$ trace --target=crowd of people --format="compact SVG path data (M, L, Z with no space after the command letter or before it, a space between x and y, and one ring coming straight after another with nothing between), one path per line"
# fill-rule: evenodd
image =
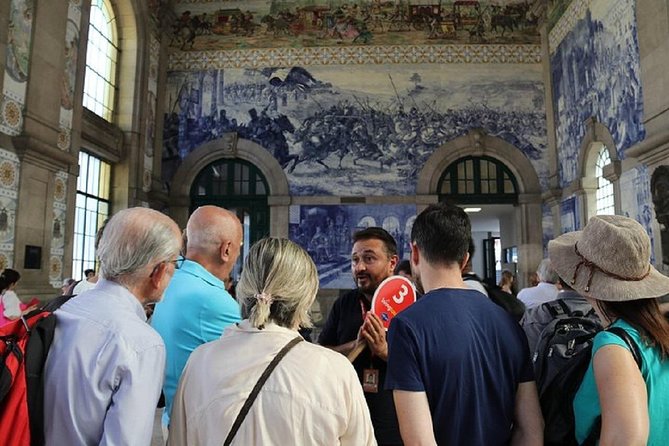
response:
M119 211L105 224L97 241L100 275L93 287L58 304L54 339L45 365L44 414L46 444L151 444L156 406L164 394L163 435L169 445L240 444L398 445L405 444L541 445L544 441L544 417L535 380L538 337L558 316L551 307L596 317L602 326L622 329L634 345L608 329L595 334L585 372L573 400L574 435L579 444L594 439L608 445L665 444L669 434L669 406L665 403L669 385L669 323L661 313L658 299L669 292L669 280L650 265L650 240L639 223L623 216L594 216L582 231L562 235L549 243L549 257L536 270L541 283L518 293L526 308L520 323L493 298L490 286L476 287L477 276L470 270L473 247L469 217L457 205L430 205L416 217L412 230L410 259L399 261L396 240L383 228L371 227L352 234L351 269L356 288L336 299L316 343L306 342L300 333L312 326L309 312L319 288L318 271L309 253L291 240L271 237L256 242L247 254L234 298L228 293L230 273L242 250L242 227L235 214L214 206L199 207L190 217L184 234L167 215L142 207ZM388 332L370 306L380 283L395 273L414 280L420 299L392 319ZM7 268L0 276L4 317L20 317L13 290L21 275ZM146 308L156 305L148 324ZM357 358L348 354L365 346Z

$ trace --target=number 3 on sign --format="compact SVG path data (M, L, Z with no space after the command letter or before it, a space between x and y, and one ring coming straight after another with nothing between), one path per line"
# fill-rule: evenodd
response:
M393 299L397 304L401 304L404 300L405 296L409 293L408 287L406 285L402 285L399 291L399 296L394 294Z

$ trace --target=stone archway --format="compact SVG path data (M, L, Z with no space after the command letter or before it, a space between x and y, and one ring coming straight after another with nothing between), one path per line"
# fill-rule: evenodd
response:
M542 199L542 193L539 178L533 165L520 149L501 139L487 134L483 129L474 129L466 134L448 142L435 151L427 161L418 176L416 191L417 202L422 203L435 200L427 200L420 197L436 196L439 179L446 168L457 160L466 156L486 156L496 159L505 164L515 177L518 185L518 205L516 211L517 233L519 261L517 266L520 285L525 287L530 273L535 271L543 256Z
M541 201L541 186L534 167L520 149L499 138L488 135L483 129L475 129L462 136L454 139L441 146L432 154L419 174L416 189L417 196L435 194L440 176L449 165L461 158L467 156L489 156L498 160L505 164L514 175L518 183L520 197L521 201L535 195L539 202Z
M169 199L171 215L180 226L185 227L188 217L188 211L190 203L190 188L200 171L212 162L224 158L238 158L249 162L256 166L262 173L267 181L269 189L268 203L270 207L270 235L284 237L288 236L288 209L290 204L289 187L285 173L278 162L268 151L258 144L249 140L238 138L236 133L228 133L221 138L203 144L188 155L183 161L172 178Z

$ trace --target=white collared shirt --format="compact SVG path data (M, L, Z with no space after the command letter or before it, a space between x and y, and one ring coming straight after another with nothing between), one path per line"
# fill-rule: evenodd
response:
M518 293L518 299L524 303L527 309L543 304L543 303L555 300L559 291L555 284L545 282L540 282L537 286L523 289Z
M47 445L150 445L155 412L162 385L165 360L165 350L162 338L147 324L143 307L134 295L117 283L100 279L96 287L68 301L56 312L57 326L46 364L45 377L45 433Z
M4 309L4 316L8 319L17 319L21 316L22 312L20 305L21 302L15 292L11 290L7 290L1 295L2 302Z
M358 378L352 366L345 356L323 347L300 341L281 361L265 383L235 437L233 444L244 445L376 445L369 413ZM294 331L270 323L262 330L258 330L245 320L238 324L227 327L220 339L200 346L192 353L184 371L174 400L168 440L168 445L222 445L238 413L262 372L279 350L298 334Z

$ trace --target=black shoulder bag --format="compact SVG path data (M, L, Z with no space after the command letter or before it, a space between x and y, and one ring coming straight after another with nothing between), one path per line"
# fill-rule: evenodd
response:
M272 372L287 353L296 345L304 339L300 336L297 336L282 348L272 360L263 372L252 390L246 400L234 422L228 435L224 442L224 446L229 446L259 393L262 387Z

